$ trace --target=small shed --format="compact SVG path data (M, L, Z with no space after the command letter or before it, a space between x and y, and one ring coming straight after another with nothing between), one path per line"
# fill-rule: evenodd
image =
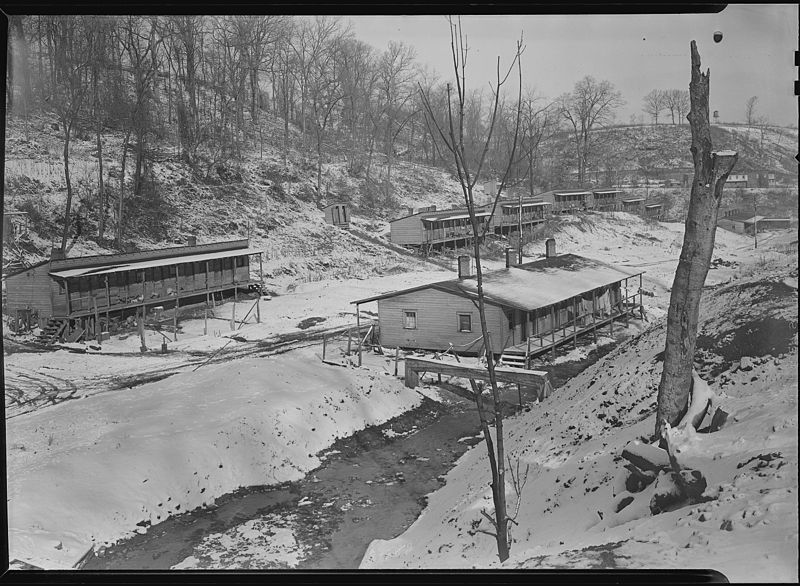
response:
M326 222L333 225L347 229L349 229L350 217L349 203L340 201L329 204L323 208Z

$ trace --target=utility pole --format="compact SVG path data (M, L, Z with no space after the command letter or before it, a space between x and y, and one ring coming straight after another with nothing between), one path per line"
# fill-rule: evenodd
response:
M523 259L523 252L522 229L522 192L520 189L518 192L518 259L518 263L522 265Z

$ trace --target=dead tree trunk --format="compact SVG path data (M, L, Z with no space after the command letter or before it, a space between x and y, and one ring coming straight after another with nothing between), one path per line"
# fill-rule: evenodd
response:
M717 218L724 185L737 160L737 154L733 151L713 152L709 121L709 72L700 73L700 60L695 41L691 41L691 74L690 91L691 109L687 117L690 123L692 135L692 153L695 171L685 228L684 241L670 297L663 371L658 391L656 432L661 438L665 421L672 426L677 425L686 409L691 388L691 377L695 348L701 296L713 251Z

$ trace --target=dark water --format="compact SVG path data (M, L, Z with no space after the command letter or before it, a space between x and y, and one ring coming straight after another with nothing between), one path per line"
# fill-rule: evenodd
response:
M149 528L148 532L122 542L88 561L83 569L168 569L194 553L204 536L225 531L252 519L269 514L292 518L295 538L306 550L305 558L298 564L297 569L350 569L357 568L370 542L375 539L391 539L406 530L420 514L426 503L425 496L442 486L442 476L450 470L461 455L481 440L477 412L466 390L445 384L440 392L445 401L440 403L425 399L420 406L380 426L366 429L338 442L323 454L324 463L299 481L271 487L251 487L218 498L213 508L184 513ZM586 359L547 367L551 375L554 390L615 347L609 344L590 353ZM502 411L509 416L519 410L519 390L510 387L502 395ZM522 401L525 409L535 409L535 390L522 388Z

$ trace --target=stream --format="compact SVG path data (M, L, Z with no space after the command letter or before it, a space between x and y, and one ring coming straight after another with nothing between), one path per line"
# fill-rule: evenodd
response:
M323 464L298 481L271 486L249 487L217 498L212 508L200 509L169 518L89 559L82 569L93 570L165 570L173 567L199 569L356 569L372 539L392 539L406 530L426 507L426 496L444 483L444 476L465 452L482 442L476 408L468 393L460 387L443 383L439 388L440 402L425 398L419 406L379 426L370 427L339 441L319 454ZM548 366L554 390L615 347L611 344L593 350L585 359ZM522 389L522 408L517 388L509 387L502 392L501 407L506 417L522 409L536 409L534 389Z

